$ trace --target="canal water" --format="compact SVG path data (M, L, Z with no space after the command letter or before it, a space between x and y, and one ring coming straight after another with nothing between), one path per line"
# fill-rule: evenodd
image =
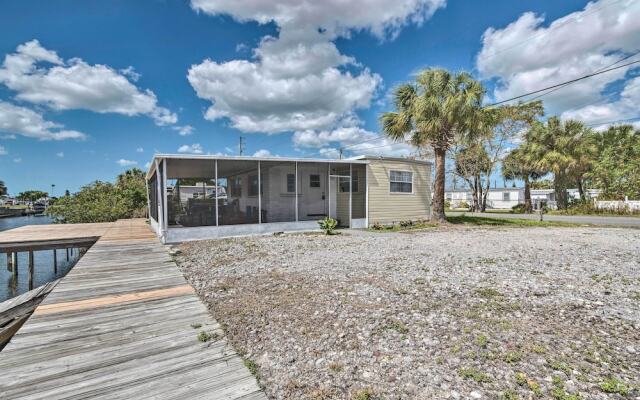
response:
M67 262L66 257L66 250L60 248L57 252L57 273L54 273L53 260L53 250L37 251L34 252L34 268L33 287L35 288L53 280L63 277L72 267L78 258L79 250L74 248L73 255ZM7 268L7 258L5 254L0 254L0 302L29 291L28 282L28 255L25 251L19 254L18 265L18 282L14 283L11 272ZM11 229L26 225L32 225L49 224L53 222L48 216L26 216L18 217L0 218L0 231Z

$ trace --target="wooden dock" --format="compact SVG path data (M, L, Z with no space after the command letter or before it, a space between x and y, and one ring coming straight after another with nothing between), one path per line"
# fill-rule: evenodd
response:
M0 354L0 398L5 399L72 399L88 398L113 399L192 399L267 399L241 359L222 336L220 328L190 287L167 252L143 220L125 220L111 224L88 227L84 237L99 236L98 240L58 284ZM61 226L43 226L43 228L64 231L58 238L52 230L42 235L36 227L30 227L30 239L83 238L80 226L68 225L78 233L71 234ZM218 334L220 338L203 343L196 338L201 331ZM0 243L12 241L22 233L0 232ZM191 324L203 324L195 330Z

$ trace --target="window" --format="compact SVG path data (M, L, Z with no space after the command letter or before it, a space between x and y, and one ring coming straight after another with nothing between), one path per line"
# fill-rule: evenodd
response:
M286 177L286 182L287 192L290 193L294 193L295 191L295 174L287 174Z
M357 171L354 170L352 173L353 173L351 185L352 188L352 192L358 192L358 178ZM340 192L349 192L349 181L346 179L341 179L340 182L340 189L339 187Z
M408 171L395 171L391 170L390 173L390 192L395 193L412 193L413 191L412 183L413 173Z
M503 195L503 201L510 201L510 192L504 192Z
M248 196L257 196L258 194L258 175L252 175L250 176L249 177L249 187Z
M232 179L231 177L230 193L231 197L242 197L242 182L240 177L233 177Z
M320 175L318 174L311 174L310 177L310 187L315 188L319 188L320 186Z

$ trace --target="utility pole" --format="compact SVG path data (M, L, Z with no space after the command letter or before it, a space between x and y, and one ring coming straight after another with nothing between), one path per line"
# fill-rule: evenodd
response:
M240 136L239 139L239 155L242 156L243 154L245 143L244 137Z
M339 149L339 159L342 159L343 157L343 149L341 146Z

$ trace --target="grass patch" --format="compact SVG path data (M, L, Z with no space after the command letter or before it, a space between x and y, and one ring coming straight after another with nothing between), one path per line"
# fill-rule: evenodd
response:
M629 388L620 380L614 377L610 377L600 384L600 388L603 392L608 393L615 393L623 395L627 395L629 392Z
M372 227L367 229L368 231L381 233L390 232L399 232L420 230L436 228L440 225L428 222L414 222L412 223L403 223L387 225L374 224Z
M390 320L381 328L384 330L392 330L404 335L408 333L409 331L408 327L401 321L399 320Z
M511 389L507 389L501 394L500 399L503 400L519 400L520 398L518 394L515 390Z
M523 356L522 353L515 351L509 351L504 355L503 360L508 363L515 363L521 361Z
M459 371L459 375L466 379L471 379L479 383L487 383L492 381L491 377L487 373L482 372L475 368L461 368Z
M358 391L354 394L353 399L356 400L373 400L374 398L374 394L373 390L369 388L365 388Z
M525 227L573 227L580 226L581 224L559 221L542 221L525 219L511 218L493 218L473 216L460 215L458 216L447 216L446 218L449 223L453 224L482 226L502 226Z
M502 293L492 288L479 288L475 290L476 293L482 297L489 298L502 297L503 295Z
M480 334L482 335L477 336L475 340L474 341L477 346L484 348L486 348L488 344L488 339L486 335Z
M198 341L205 343L211 340L217 340L219 336L217 333L213 333L202 331L198 333L197 337Z

